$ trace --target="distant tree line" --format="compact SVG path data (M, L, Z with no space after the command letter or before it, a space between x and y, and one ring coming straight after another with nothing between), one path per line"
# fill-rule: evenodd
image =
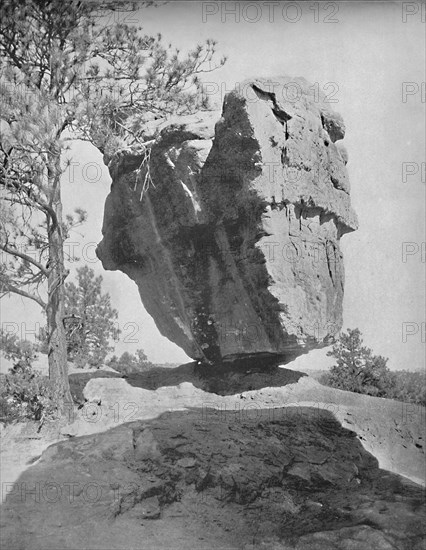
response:
M145 353L142 349L138 349L135 354L131 354L128 352L124 352L119 358L115 355L110 358L107 362L107 365L122 374L127 375L138 373L151 369L154 365L148 359Z

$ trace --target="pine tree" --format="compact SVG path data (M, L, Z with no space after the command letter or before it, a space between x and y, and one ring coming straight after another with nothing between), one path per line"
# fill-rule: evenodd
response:
M102 293L102 276L95 277L94 271L86 266L77 269L77 280L76 284L72 282L65 284L65 321L68 359L82 367L86 365L100 367L103 363L108 353L113 351L114 347L110 342L117 340L120 332L117 324L118 312L111 307L110 296Z
M339 339L333 346L332 350L326 354L337 359L337 364L333 365L327 374L325 380L328 385L341 389L358 393L380 396L392 396L392 392L395 385L394 377L387 366L388 359L381 356L375 356L370 348L364 346L360 330L358 329L348 329L347 333L342 333Z
M58 409L64 410L71 399L67 371L66 331L64 326L65 282L68 272L65 265L64 244L70 225L81 222L81 211L75 219L64 219L61 194L61 177L67 166L62 157L73 139L87 140L105 154L105 159L119 148L137 147L145 153L148 162L152 137L144 130L150 119L195 111L207 104L197 75L214 69L215 42L210 40L184 55L163 44L161 37L143 34L142 28L111 20L113 12L135 9L132 2L61 0L3 0L0 9L0 82L1 92L0 185L2 189L0 215L0 248L4 254L0 270L0 294L5 295L12 293L31 299L40 305L47 316L49 376L54 387ZM139 8L153 5L152 1L137 3Z

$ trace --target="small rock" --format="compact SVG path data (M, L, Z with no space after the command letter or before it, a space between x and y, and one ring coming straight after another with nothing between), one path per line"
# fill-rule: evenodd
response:
M309 464L305 463L296 463L295 465L290 468L287 472L287 474L293 476L301 478L307 481L311 481L311 472Z
M185 468L191 468L195 466L196 462L196 460L192 457L186 457L179 459L176 464L178 466Z
M152 497L148 498L137 504L128 511L128 516L133 518L137 517L143 520L152 520L159 519L161 515L161 510L157 495Z
M323 507L323 506L321 503L313 501L308 499L305 503L306 507L312 510L320 512Z
M159 450L158 445L152 433L149 429L144 429L144 430L134 435L133 443L134 451L134 455L137 460L158 459L161 455Z

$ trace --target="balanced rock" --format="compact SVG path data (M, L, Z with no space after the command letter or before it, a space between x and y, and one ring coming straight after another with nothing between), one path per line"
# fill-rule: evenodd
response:
M279 77L248 80L225 96L222 112L210 111L152 123L152 134L147 146L140 149L119 151L107 162L113 182L105 207L102 241L96 250L105 269L122 271L137 283L143 304L162 334L180 346L192 358L212 363L256 356L279 356L284 363L314 348L325 346L341 328L344 281L343 259L339 244L341 236L357 228L357 218L351 207L346 150L334 143L344 137L344 124L316 88L300 78Z

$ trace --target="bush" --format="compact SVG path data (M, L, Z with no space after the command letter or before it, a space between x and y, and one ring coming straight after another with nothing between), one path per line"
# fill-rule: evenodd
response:
M426 376L424 372L396 371L393 374L395 378L395 388L392 397L398 400L424 406L426 407Z
M361 391L357 393L365 393L378 396L423 406L426 407L426 377L424 373L408 371L395 371L389 373L393 380L392 384L386 391L382 391L379 396L377 392L371 391L371 388L366 388L366 391ZM330 376L330 373L322 373L318 380L323 385L335 387L335 378Z
M0 420L7 423L15 421L34 420L42 422L48 417L54 417L57 408L55 404L53 388L48 378L33 370L30 363L37 358L37 346L25 340L21 340L15 335L1 331L0 340L0 348L5 358L14 362L14 366L9 370L9 374L1 375L0 396Z
M42 422L47 418L56 416L56 408L53 388L48 378L33 370L30 365L24 362L20 362L10 369L10 374L2 375L2 381L0 395L0 420L7 423L9 422L27 420L34 420Z

